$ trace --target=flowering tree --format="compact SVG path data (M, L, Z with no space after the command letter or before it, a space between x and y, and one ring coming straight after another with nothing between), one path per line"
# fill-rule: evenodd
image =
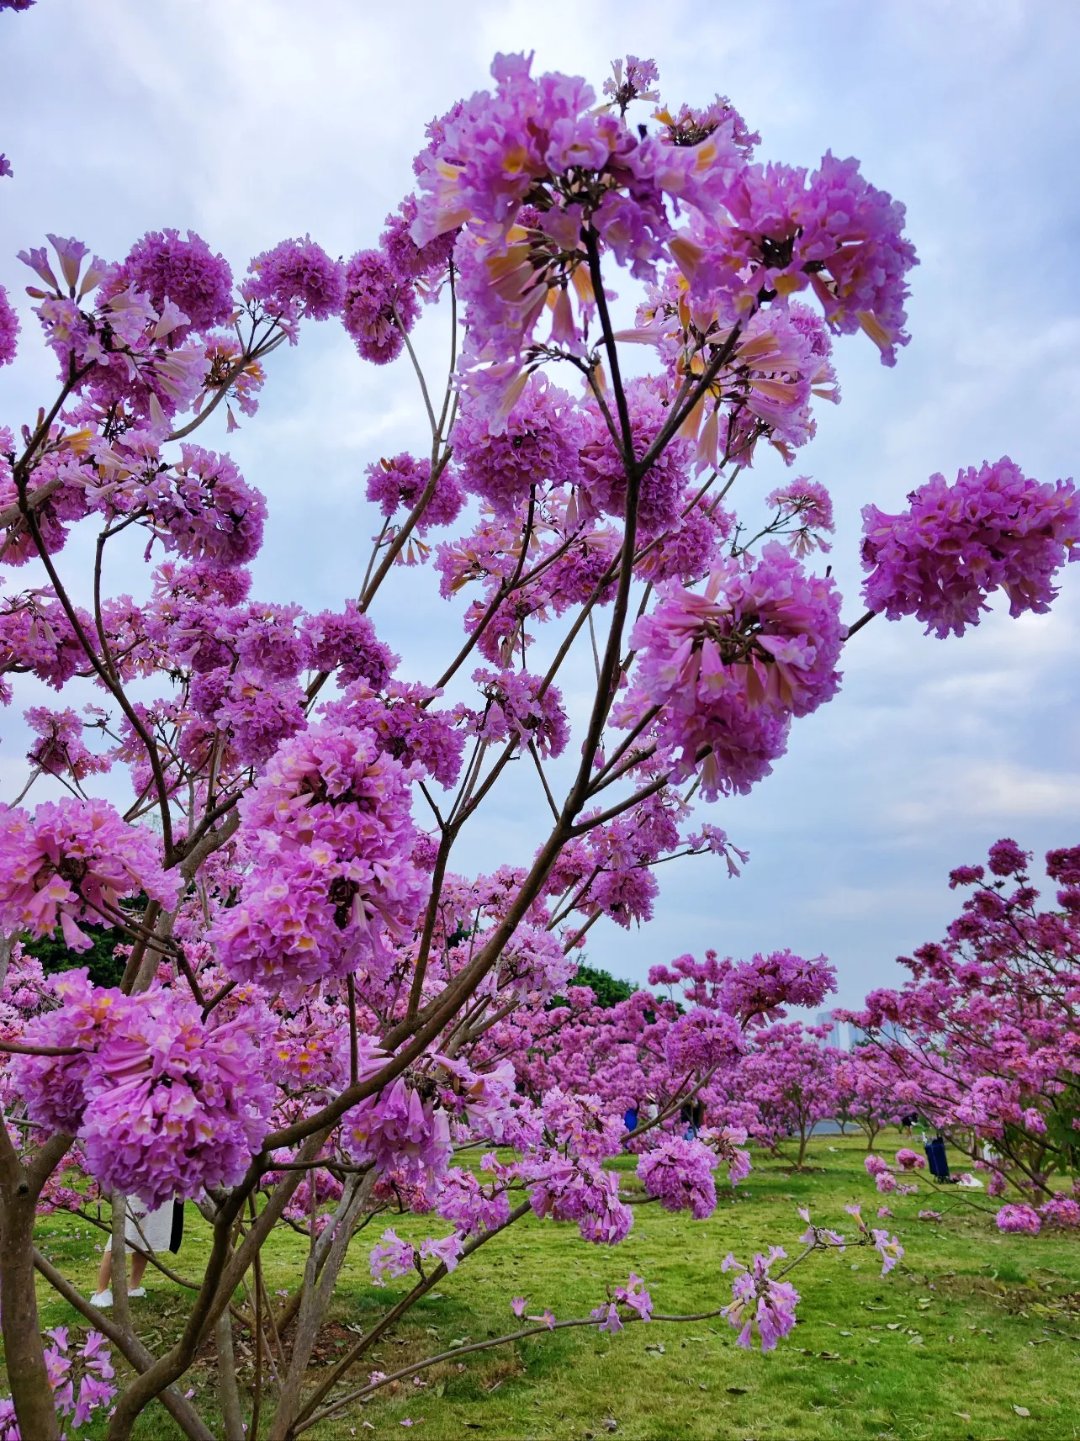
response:
M25 425L0 433L2 560L16 575L0 606L5 701L31 676L62 703L32 706L28 783L0 817L4 1115L0 1136L0 1302L15 1414L25 1437L57 1437L55 1366L38 1332L35 1272L106 1336L127 1363L107 1434L120 1441L155 1399L196 1439L212 1433L180 1382L202 1345L216 1344L223 1433L287 1441L376 1386L341 1389L381 1335L462 1261L527 1214L574 1222L590 1242L621 1240L633 1219L606 1160L627 1143L612 1084L526 1095L500 1044L542 1037L548 999L573 992L574 951L595 923L648 920L661 862L695 853L739 857L719 827L691 820L691 804L749 790L785 752L792 723L836 695L842 646L880 610L959 634L1002 587L1015 613L1046 608L1079 523L1073 486L1030 481L1008 460L917 489L903 515L866 510L867 613L846 628L834 580L808 566L833 525L828 492L801 476L771 491L768 520L751 535L730 507L764 451L790 461L813 434L815 402L836 400L832 337L865 332L890 366L904 343L906 274L915 261L900 205L831 153L814 172L753 160L757 138L725 98L699 109L658 106L654 65L629 58L598 97L580 78L532 74L527 58L500 56L492 85L431 123L415 183L374 246L337 263L305 236L257 255L237 285L227 262L196 234L151 230L114 262L63 236L26 251L32 308L59 368L55 392ZM336 316L367 363L413 365L430 429L418 452L373 459L366 484L376 535L354 595L318 615L250 592L267 506L230 457L193 440L255 414L272 352ZM122 1246L126 1196L148 1206L192 1198L211 1226L211 1250L180 1333L164 1347L141 1335L128 1304ZM665 1013L664 1065L692 1071L674 1103L739 1043L743 1019L808 994L795 959L742 974L675 971L702 1016ZM350 1247L364 1228L401 1210L431 1214L432 1235L415 1247L387 1228L369 1254L373 1277L409 1281L381 1320L313 1381L308 1361ZM464 625L438 674L409 678L378 634L388 575L397 566L425 567ZM35 1246L36 1214L56 1204L84 1210L95 1189L112 1201L115 1311L102 1315ZM530 864L461 875L461 835L496 788L527 770L550 817ZM723 1136L686 1142L668 1105L639 1141L643 1183L663 1204L705 1214ZM796 1296L770 1252L734 1269L734 1298L715 1312L767 1346L788 1330ZM120 984L101 987L79 968L47 981L28 947L52 937L78 957L99 923L122 933ZM234 1324L282 1341L273 1401L241 1392L232 1358ZM262 1289L259 1252L285 1224L308 1236L305 1265L281 1304ZM410 337L425 307L449 317L453 363L440 390L420 370ZM634 1276L577 1323L618 1327L656 1313ZM573 724L559 687L570 657L593 652L595 685ZM641 292L634 325L617 329L609 286L620 269ZM24 316L0 293L0 365L12 361ZM469 1170L458 1150L508 1147ZM251 1306L234 1314L229 1301L247 1277ZM730 1005L709 1007L697 997L727 987ZM835 1243L811 1225L805 1251ZM649 363L631 377L627 346Z
M904 1106L911 1105L949 1136L951 1143L989 1173L992 1195L1016 1186L1058 1223L1080 1225L1080 1207L1074 1199L1055 1195L1050 1183L1056 1176L1076 1183L1080 1173L1080 1034L1077 1005L1080 994L1080 847L1050 851L1046 857L1047 875L1058 886L1054 909L1041 909L1027 870L1032 856L1009 838L992 845L986 866L960 866L950 873L950 886L969 892L942 943L928 943L900 962L912 973L902 989L874 991L852 1019L869 1031L874 1068ZM1031 1206L1009 1206L1000 1213L1002 1229L1038 1230L1040 1217Z
M754 1107L756 1115L749 1131L755 1140L776 1150L787 1136L799 1139L795 1166L803 1167L809 1140L817 1123L835 1115L838 1103L838 1066L843 1053L824 1043L831 1026L805 1027L799 1022L778 1023L763 1031L735 1077L741 1095Z
M852 1053L838 1056L836 1071L836 1114L841 1123L854 1122L867 1138L867 1150L872 1148L878 1134L886 1125L899 1123L906 1109L899 1104L894 1090L895 1078L889 1065L884 1061L878 1048L872 1045L860 1044Z

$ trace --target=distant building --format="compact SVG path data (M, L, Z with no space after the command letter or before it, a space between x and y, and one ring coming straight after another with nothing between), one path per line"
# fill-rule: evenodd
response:
M892 1041L903 1042L906 1038L906 1033L898 1023L887 1021L879 1028L877 1033L883 1039ZM870 1041L872 1036L867 1031L852 1024L850 1028L851 1035L850 1048L853 1050Z
M817 1027L829 1026L828 1032L822 1039L821 1044L834 1047L844 1051L849 1050L848 1029L848 1024L835 1018L830 1010L817 1013L815 1023Z

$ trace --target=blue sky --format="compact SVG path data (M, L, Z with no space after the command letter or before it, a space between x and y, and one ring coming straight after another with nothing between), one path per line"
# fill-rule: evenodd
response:
M13 253L50 232L79 235L100 255L118 258L148 228L195 228L242 273L250 255L306 230L335 255L370 245L408 185L424 122L483 83L494 51L536 49L538 68L572 70L600 86L612 57L629 52L657 58L665 98L701 103L725 92L762 135L761 158L814 165L826 149L859 156L868 178L903 201L922 263L913 276L909 345L890 372L861 337L837 344L843 404L819 412L819 435L795 466L830 487L840 521L832 559L852 620L859 614L858 509L870 500L889 511L929 475L1009 454L1029 473L1049 481L1076 471L1075 416L1080 376L1075 159L1080 143L1074 64L1080 41L1080 9L1067 0L900 4L887 0L760 0L753 5L593 0L463 4L390 6L311 0L302 7L277 0L42 0L27 14L0 13L0 142L17 174L0 188L0 278L17 300L26 281ZM893 977L892 957L937 934L951 913L945 873L1006 833L1033 849L1080 842L1076 645L1080 617L1080 566L1050 616L1011 621L999 610L963 641L924 638L917 624L875 622L851 642L840 697L794 729L790 753L753 795L708 809L752 858L739 882L706 860L665 868L655 923L639 931L594 930L590 959L637 980L652 963L710 946L735 956L783 945L835 959L845 1004ZM360 484L365 463L422 442L421 414L406 369L363 366L338 327L318 327L272 362L263 413L227 445L271 505L267 546L255 570L258 595L327 607L351 593L370 527ZM417 678L458 638L457 625L409 571L375 620ZM531 797L509 791L482 815L468 857L476 867L527 859L538 837ZM21 423L49 396L52 371L26 322L21 364L0 372L0 422ZM15 714L5 719L0 781L9 800L20 771L21 727ZM436 322L419 339L425 356L440 356L445 336ZM780 464L753 479L758 493L778 482ZM201 442L226 449L224 435L206 432Z

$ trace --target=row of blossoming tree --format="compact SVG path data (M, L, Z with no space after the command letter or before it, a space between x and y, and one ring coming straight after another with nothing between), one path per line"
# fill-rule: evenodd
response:
M917 616L943 636L977 622L990 591L1005 590L1013 613L1045 609L1080 524L1073 485L1036 483L1007 459L922 485L899 516L865 509L866 613L845 626L835 582L808 564L833 526L828 492L802 477L773 489L768 521L752 536L733 511L735 481L752 493L763 450L790 461L814 433L813 405L837 400L832 337L862 331L890 366L904 343L905 276L915 260L900 205L830 153L815 172L754 160L756 137L725 98L698 109L660 105L653 64L628 59L598 97L580 78L533 74L525 57L499 57L493 83L430 125L410 193L373 247L339 263L305 237L256 256L241 281L198 235L151 231L115 262L68 238L26 252L32 308L58 366L57 390L20 429L0 431L2 561L14 574L0 604L4 701L30 676L68 703L31 706L27 787L0 815L4 1117L0 1135L0 1301L12 1400L5 1425L44 1441L112 1396L108 1436L125 1439L145 1407L160 1401L190 1438L295 1437L388 1379L349 1382L379 1339L446 1275L527 1215L575 1223L587 1242L619 1242L634 1218L609 1159L632 1145L645 1195L704 1217L715 1203L715 1169L746 1170L738 1115L688 1138L681 1108L704 1093L719 1106L734 1067L771 1048L773 1079L806 1038L776 1026L787 1003L817 1003L830 985L828 965L789 956L679 964L653 979L682 1002L634 997L605 1022L573 988L574 956L595 923L648 920L662 861L707 852L738 860L722 829L692 816L692 805L751 789L785 751L792 724L837 694L841 649L876 614ZM311 320L340 320L365 361L415 366L429 429L419 452L376 459L366 477L376 535L351 596L322 614L249 594L267 507L228 456L191 440L255 414L269 356ZM125 1197L154 1208L177 1196L197 1203L211 1231L202 1275L170 1273L190 1294L184 1326L165 1344L142 1332L124 1282ZM390 574L410 563L464 612L440 673L410 678L378 634ZM36 1245L37 1217L58 1204L94 1218L96 1196L111 1200L115 1308L100 1312ZM530 863L462 875L460 839L491 793L529 773L548 818ZM309 1375L313 1349L346 1260L375 1223L372 1274L402 1280L399 1296L333 1366ZM713 1312L769 1347L793 1325L796 1296L774 1248L742 1265ZM58 937L77 957L100 925L121 934L122 981L102 988L78 968L46 979L32 953L35 940ZM584 1318L524 1318L514 1336L565 1323L619 1327L655 1314L641 1279L632 1275ZM421 373L410 337L426 307L449 320L452 370L440 389ZM259 1256L283 1225L308 1237L304 1261L285 1297L267 1295ZM95 1328L83 1349L39 1330L35 1278L42 1278ZM250 1393L234 1362L238 1326L275 1354L274 1380ZM593 653L595 686L574 732L558 686L572 658ZM208 1344L218 1355L214 1422L182 1378ZM634 326L618 331L608 305L617 273L642 295ZM384 1224L400 1211L430 1214L432 1235L414 1247ZM0 291L0 363L13 360L21 317ZM657 1113L628 1137L620 1111L647 1083ZM895 1264L896 1241L859 1221L855 1237ZM800 1123L777 1088L775 1134ZM116 1396L101 1336L125 1362ZM811 1224L803 1253L841 1242ZM651 363L630 379L627 346ZM630 1085L631 1051L652 1056ZM31 809L31 785L55 795Z

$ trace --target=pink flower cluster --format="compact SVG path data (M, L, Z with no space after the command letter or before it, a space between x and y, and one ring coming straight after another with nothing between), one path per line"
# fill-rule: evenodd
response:
M628 698L619 705L616 719L631 726L658 709L655 726L661 746L673 755L676 778L700 773L704 796L746 790L771 769L770 761L784 751L790 717L806 715L836 694L840 677L835 668L845 633L839 619L839 596L831 579L813 578L777 542L765 546L759 558L732 561L712 573L702 595L672 586L662 587L660 604L636 624L631 641L639 653L635 683Z
M343 1145L351 1158L360 1163L370 1162L378 1174L398 1173L406 1183L431 1191L435 1182L449 1167L451 1152L449 1121L445 1110L424 1097L417 1087L400 1075L385 1090L362 1102L347 1113L342 1126Z
M480 689L487 704L471 727L481 739L497 744L512 740L524 748L535 746L541 757L557 757L565 748L570 733L559 689L550 685L541 692L542 678L521 670L503 670L498 672L478 668L471 678Z
M241 808L250 867L238 904L220 911L213 932L223 965L234 977L296 992L325 976L343 976L363 965L381 972L386 963L385 940L401 938L414 919L422 894L421 879L410 860L414 841L407 776L399 763L381 751L372 732L327 724L313 727L280 746Z
M904 207L865 180L855 159L839 160L829 152L810 177L804 169L775 164L746 166L724 196L730 221L710 221L687 236L675 254L697 293L730 293L737 309L749 310L763 289L786 296L809 287L814 292L832 329L846 334L863 329L879 348L884 364L895 364L897 346L905 345L906 272L916 263L914 248L903 236Z
M742 1031L735 1017L726 1013L701 1007L695 1007L675 1022L665 1036L663 1044L665 1060L675 1073L701 1074L720 1066L731 1069L746 1049Z
M580 410L566 393L546 383L542 377L533 377L516 401L503 429L494 434L488 419L466 395L451 439L466 489L488 501L498 515L514 515L535 487L542 495L549 485L569 485L581 480L579 447L584 437Z
M896 1152L896 1164L903 1171L907 1172L924 1169L926 1165L926 1160L924 1156L909 1148L903 1147Z
M404 346L405 338L420 314L414 286L398 275L382 254L376 250L365 250L354 255L346 267L343 315L345 328L353 340L361 357L377 364L385 364L397 358Z
M161 470L143 491L143 500L156 534L168 548L191 560L204 560L220 566L241 566L252 560L261 547L266 507L262 494L246 483L232 459L187 443L181 447L181 460L170 470Z
M144 895L170 908L177 898L177 883L162 872L159 841L150 830L127 825L107 801L69 798L42 804L33 816L21 809L0 807L0 931L11 933L27 930L38 937L52 934L59 927L69 948L78 951L87 949L92 941L77 922L101 923L117 918L120 898Z
M724 1272L735 1271L732 1289L733 1300L722 1310L730 1325L738 1331L737 1344L745 1348L751 1347L755 1331L763 1352L774 1349L780 1339L789 1334L796 1324L795 1309L800 1299L799 1294L790 1283L774 1279L769 1273L776 1261L786 1259L784 1248L771 1246L767 1255L755 1254L748 1268L729 1253L720 1267Z
M286 239L272 249L254 257L249 268L249 276L240 287L245 300L260 303L267 313L284 324L294 344L297 322L302 317L324 320L340 312L345 299L345 277L342 262L332 260L320 246L307 236L303 239Z
M418 504L430 481L431 467L429 460L418 460L406 452L393 457L381 459L367 468L366 498L378 505L385 519L390 520L401 510L409 512ZM416 520L416 530L423 535L429 528L449 525L456 519L465 502L465 494L456 472L451 466L445 466L437 478L433 491Z
M91 753L83 742L84 724L75 711L68 708L58 711L39 706L29 708L25 713L26 720L39 737L32 745L27 758L44 772L82 782L90 775L107 771L111 764L109 758Z
M1003 1232L1020 1233L1034 1235L1039 1233L1042 1223L1039 1213L1031 1206L1024 1204L1008 1204L1001 1207L995 1217L996 1227Z
M514 1168L527 1185L532 1209L537 1216L576 1222L583 1238L591 1242L613 1245L625 1239L633 1224L633 1213L619 1198L618 1175L604 1169L598 1162L582 1158L576 1160L553 1153L546 1157L539 1155L521 1162Z
M717 1159L707 1146L698 1141L670 1137L640 1156L637 1167L637 1174L648 1194L657 1198L665 1210L676 1212L687 1208L697 1220L707 1219L716 1208L716 1192L713 1172Z
M231 269L222 256L213 254L204 240L190 230L185 241L174 228L159 232L150 232L134 245L124 262L111 268L102 284L101 294L104 299L116 298L128 289L147 297L155 310L161 312L169 301L182 312L185 324L173 338L178 343L186 330L205 331L228 322L233 312Z
M1069 1196L1059 1194L1052 1197L1040 1206L1039 1211L1043 1223L1069 1229L1080 1228L1080 1201Z
M68 1326L59 1326L44 1333L48 1343L44 1349L45 1368L57 1415L76 1429L81 1428L95 1412L109 1403L116 1394L115 1375L105 1337L94 1329L88 1333L82 1346L73 1352ZM13 1401L0 1397L0 1441L22 1441L22 1433L17 1423Z
M259 1058L261 1036L257 1015L251 1013L216 1026L204 1023L194 1002L163 988L130 998L115 990L95 990L79 971L56 986L63 1008L30 1021L24 1033L28 1044L86 1047L75 1057L18 1056L15 1070L31 1119L39 1125L73 1131L83 1143L87 1169L105 1190L117 1189L155 1208L173 1197L197 1196L204 1187L237 1184L267 1131L275 1091Z
M1052 579L1065 561L1080 557L1080 503L1071 480L1043 484L1026 477L1007 456L998 462L960 471L953 486L939 473L908 496L909 510L890 516L871 504L864 508L863 566L870 573L863 587L867 605L894 620L911 613L942 638L977 623L991 591L1003 588L1010 600L1010 615L1046 611L1057 592Z
M11 304L5 287L0 286L0 366L12 363L16 356L19 321L17 313Z

